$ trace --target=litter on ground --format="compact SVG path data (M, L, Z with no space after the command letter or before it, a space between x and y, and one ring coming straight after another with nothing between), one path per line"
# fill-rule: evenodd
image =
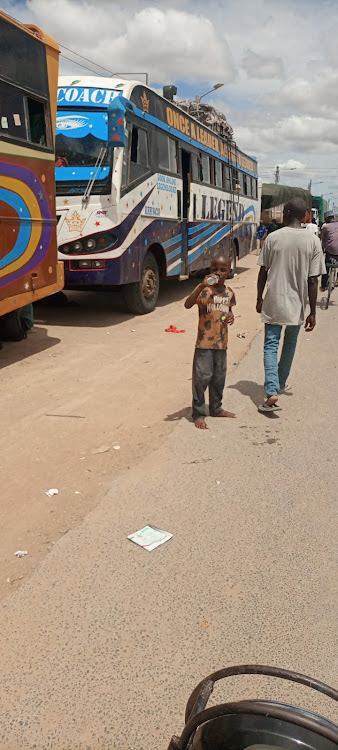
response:
M166 332L179 333L185 333L185 329L180 330L175 326L174 325L170 325L168 329L167 327L165 330Z
M140 530L126 537L131 541L138 545L150 552L170 539L174 536L170 533L153 526L148 525Z
M190 461L186 461L182 463L188 464L192 464L203 463L213 460L210 458L200 458Z
M51 497L58 494L58 489L54 488L52 488L45 492L46 496Z
M114 445L114 450L120 450L120 445Z
M29 553L28 552L23 550L19 550L14 553L16 557L20 558L25 556Z
M98 448L92 451L93 454L99 454L107 452L110 450L110 446L104 445L103 445Z

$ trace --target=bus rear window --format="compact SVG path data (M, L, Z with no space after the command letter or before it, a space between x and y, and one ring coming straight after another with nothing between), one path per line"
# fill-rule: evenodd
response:
M29 140L33 143L44 146L47 145L45 113L45 106L42 102L29 97L27 97L27 103L29 127L29 132L30 136Z

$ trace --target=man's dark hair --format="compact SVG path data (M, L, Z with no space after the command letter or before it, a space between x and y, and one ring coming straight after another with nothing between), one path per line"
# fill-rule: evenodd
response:
M298 219L300 222L304 218L307 208L305 201L299 197L294 197L285 203L284 210L286 214L290 220L294 218Z

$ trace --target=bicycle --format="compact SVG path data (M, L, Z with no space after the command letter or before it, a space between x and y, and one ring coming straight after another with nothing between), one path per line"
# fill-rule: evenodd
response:
M328 280L327 293L327 297L325 309L327 310L329 306L330 296L337 283L338 273L338 262L328 263L327 264Z

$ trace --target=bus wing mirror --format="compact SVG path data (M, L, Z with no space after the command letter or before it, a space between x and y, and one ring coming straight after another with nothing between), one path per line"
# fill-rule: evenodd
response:
M107 143L108 147L124 147L126 139L125 132L125 123L126 111L135 112L135 106L128 100L120 96L113 100L108 109L108 141Z

